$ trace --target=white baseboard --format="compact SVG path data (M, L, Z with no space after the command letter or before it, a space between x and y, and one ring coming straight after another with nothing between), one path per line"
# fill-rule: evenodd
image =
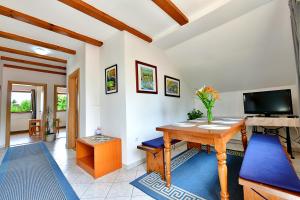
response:
M144 163L146 159L144 158L142 159L141 159L128 165L124 164L123 163L123 168L127 169L131 169L138 166L143 163Z

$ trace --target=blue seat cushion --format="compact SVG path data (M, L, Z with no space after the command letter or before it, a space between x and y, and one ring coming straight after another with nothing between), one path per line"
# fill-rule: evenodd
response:
M160 138L153 139L148 141L142 142L142 145L154 148L164 148L164 142L163 137L158 137ZM175 144L176 143L180 141L178 140L173 139L171 142L171 144Z
M240 177L249 180L273 186L296 192L300 192L300 181L297 176L284 151L279 140L278 136L272 136L266 135L256 134L252 136L252 137L247 148L241 168L240 173Z

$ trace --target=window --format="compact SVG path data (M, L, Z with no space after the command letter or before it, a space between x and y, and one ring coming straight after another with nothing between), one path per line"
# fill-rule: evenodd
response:
M29 92L12 92L11 99L11 112L16 113L29 112L33 111L32 110L31 93Z
M59 93L57 96L57 111L66 111L67 107L67 94L65 94Z

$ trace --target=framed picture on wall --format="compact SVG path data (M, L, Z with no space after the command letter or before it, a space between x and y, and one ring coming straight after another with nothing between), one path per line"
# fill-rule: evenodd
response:
M158 93L157 76L157 67L143 62L137 61L136 62L136 89L137 93L145 93L156 94Z
M180 80L169 76L167 76L165 74L164 78L165 92L165 96L178 97L180 97Z
M114 65L105 69L105 90L106 94L118 93L118 77L117 68L117 64Z

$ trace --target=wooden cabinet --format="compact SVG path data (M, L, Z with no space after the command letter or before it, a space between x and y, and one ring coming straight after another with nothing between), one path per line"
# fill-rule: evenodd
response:
M122 164L121 159L122 159L121 146L121 139L102 135L98 136L94 136L82 138L77 139L76 144L76 163L82 168L95 178L97 178L107 174L121 168Z

